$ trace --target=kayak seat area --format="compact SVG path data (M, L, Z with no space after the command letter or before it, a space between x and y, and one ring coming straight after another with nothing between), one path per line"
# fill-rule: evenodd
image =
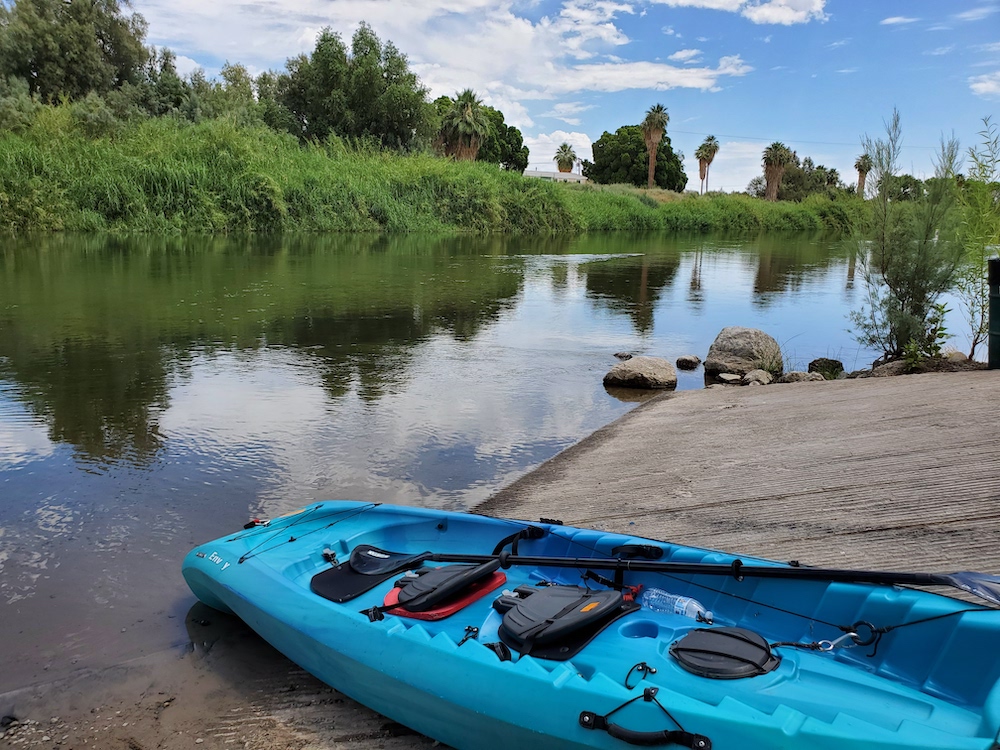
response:
M420 555L405 555L386 551L370 545L360 545L353 550L348 561L322 571L310 579L310 589L316 594L333 602L342 603L349 601L371 590L380 584L403 571L418 567L423 563Z
M397 581L384 599L383 610L390 614L425 620L439 620L451 615L494 591L506 582L506 575L499 570L499 560L494 560L480 565L452 565L415 571Z
M612 622L640 608L635 602L625 600L620 591L612 590L593 590L575 586L558 585L539 588L518 587L519 597L504 596L494 601L494 608L503 614L499 635L503 643L524 655L560 661L572 658Z

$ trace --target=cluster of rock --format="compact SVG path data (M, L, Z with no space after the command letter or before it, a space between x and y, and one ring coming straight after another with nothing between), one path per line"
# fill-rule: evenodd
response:
M706 385L716 384L760 386L776 382L781 383L817 381L847 377L842 363L837 360L823 358L812 361L807 372L784 372L783 356L779 345L771 336L757 329L742 327L727 327L721 331L711 346L704 363ZM621 360L604 376L604 385L614 387L674 390L677 385L677 370L695 370L702 362L697 355L683 355L676 360L676 365L663 358L647 356L635 356L622 352L615 355Z

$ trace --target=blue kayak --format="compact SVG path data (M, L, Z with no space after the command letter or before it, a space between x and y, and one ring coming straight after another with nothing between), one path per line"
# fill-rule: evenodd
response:
M260 522L196 548L184 559L183 574L193 593L208 606L237 615L278 650L336 690L417 731L459 749L623 748L639 745L706 750L1000 750L1000 610L899 584L849 581L850 575L635 537L544 522L532 523L429 509L340 501L316 503L281 518ZM967 588L961 574L928 582Z

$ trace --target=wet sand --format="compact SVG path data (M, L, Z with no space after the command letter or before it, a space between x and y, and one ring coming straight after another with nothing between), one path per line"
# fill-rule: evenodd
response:
M476 510L519 518L555 517L573 523L747 553L841 566L1000 572L1000 483L1000 372L966 372L865 380L682 392L658 397L569 449L490 499ZM192 748L329 749L430 747L435 744L343 697L291 664L234 618L216 613L186 598L175 607L184 612L188 642L102 669L90 669L0 694L0 714L20 721L6 728L0 746L143 750Z

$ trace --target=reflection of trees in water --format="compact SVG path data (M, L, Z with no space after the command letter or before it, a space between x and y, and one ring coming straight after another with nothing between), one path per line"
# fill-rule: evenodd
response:
M671 285L680 264L679 256L673 254L663 255L646 255L612 259L581 264L581 272L585 274L587 292L590 297L613 310L628 314L639 333L652 332L655 307L664 290Z
M817 276L816 269L827 269L846 260L850 262L853 255L846 243L831 253L829 241L819 237L799 237L792 241L780 235L760 237L746 245L747 249L757 254L757 266L754 281L754 306L766 307L781 294L801 289L804 283Z
M472 339L519 295L523 266L506 258L511 239L332 237L127 238L92 237L15 240L0 256L0 376L16 384L13 393L48 424L51 439L72 444L87 460L125 460L142 465L153 461L163 441L157 429L157 413L166 407L168 372L188 368L191 353L256 349L277 345L305 351L334 399L344 394L356 383L359 397L372 402L405 378L415 344L441 332L463 341Z
M47 421L49 439L74 445L82 459L102 462L123 460L142 465L152 461L163 443L158 429L157 416L167 405L167 374L159 347L96 341L61 341L44 350L19 350L9 336L11 329L4 325L0 338L0 346L7 356L0 360L0 376L17 383L19 397L32 412Z

